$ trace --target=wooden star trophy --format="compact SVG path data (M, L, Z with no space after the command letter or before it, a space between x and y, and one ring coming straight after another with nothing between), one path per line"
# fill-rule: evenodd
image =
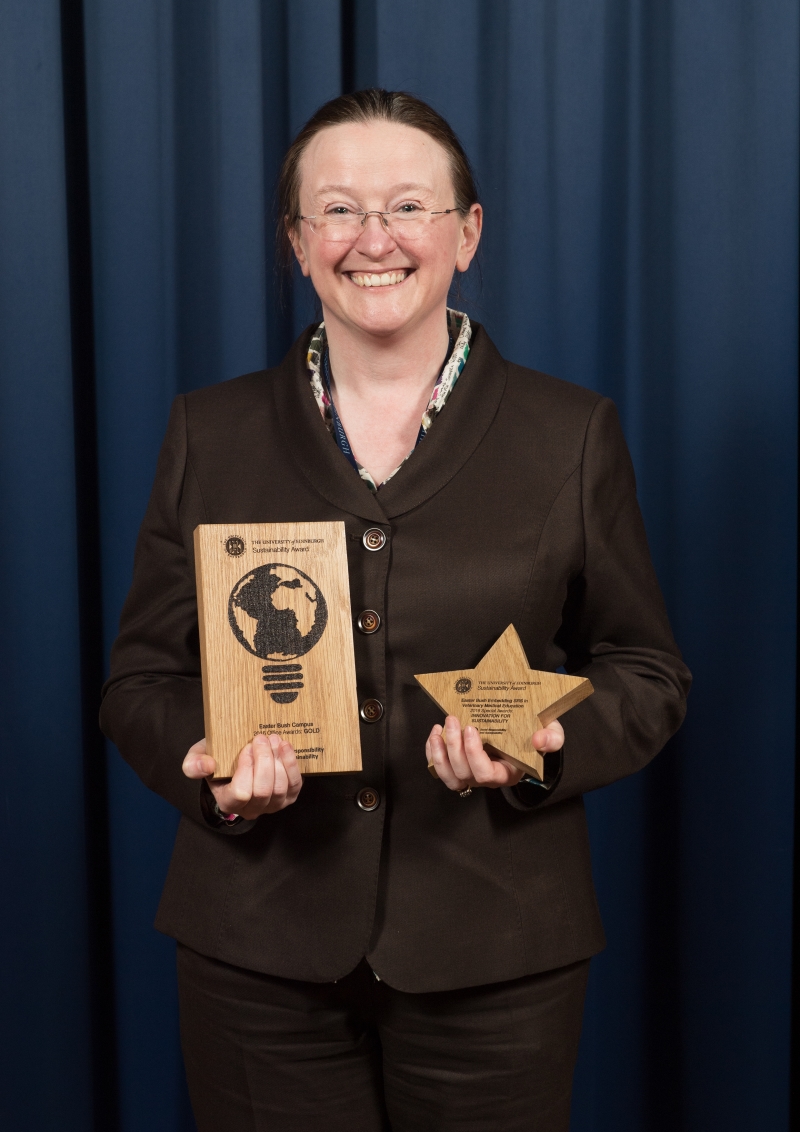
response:
M457 716L463 728L471 724L478 730L485 749L491 754L500 756L541 781L545 775L543 754L532 746L531 737L538 730L546 726L593 693L591 682L585 678L531 669L515 627L511 624L474 669L416 675L415 679L445 714ZM435 768L429 764L429 769L435 775Z

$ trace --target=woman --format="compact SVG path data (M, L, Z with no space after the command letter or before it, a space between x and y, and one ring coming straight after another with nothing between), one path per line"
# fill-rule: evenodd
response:
M604 945L592 884L582 793L633 772L653 757L680 724L690 677L674 644L648 554L629 459L613 405L599 395L503 361L483 329L445 306L454 273L466 271L477 249L483 217L466 156L447 123L428 106L407 94L365 91L329 102L308 122L286 155L279 191L288 241L321 302L325 322L303 333L280 366L177 398L172 412L103 703L102 725L143 780L184 812L156 926L177 939L184 1056L199 1129L565 1130L589 958ZM291 745L276 734L245 746L230 782L217 781L204 742L192 542L197 523L344 520L347 539L359 695L373 704L361 726L363 773L301 780ZM518 629L532 667L590 675L596 694L532 739L546 754L546 780L539 786L483 750L477 732L441 717L412 674L472 667L511 622Z

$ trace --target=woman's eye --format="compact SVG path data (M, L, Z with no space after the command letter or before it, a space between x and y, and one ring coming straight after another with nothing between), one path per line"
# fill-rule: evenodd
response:
M410 202L406 202L397 207L394 211L399 213L408 215L421 210L417 204Z
M344 216L352 214L353 211L346 206L334 206L328 209L325 214L328 215Z

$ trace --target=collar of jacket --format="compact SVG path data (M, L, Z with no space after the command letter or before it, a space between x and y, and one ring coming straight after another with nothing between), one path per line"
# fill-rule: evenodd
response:
M308 378L306 354L316 324L305 330L275 372L272 387L277 417L295 463L317 492L339 509L380 524L417 507L442 489L457 473L477 448L496 416L507 381L506 364L480 324L474 323L469 358L446 406L412 456L377 493L372 493L333 441L316 404Z

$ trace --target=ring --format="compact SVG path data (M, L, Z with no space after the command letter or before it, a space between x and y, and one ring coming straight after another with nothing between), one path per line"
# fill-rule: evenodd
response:
M463 790L459 792L459 797L465 798L471 795L472 791L472 787L468 786Z

